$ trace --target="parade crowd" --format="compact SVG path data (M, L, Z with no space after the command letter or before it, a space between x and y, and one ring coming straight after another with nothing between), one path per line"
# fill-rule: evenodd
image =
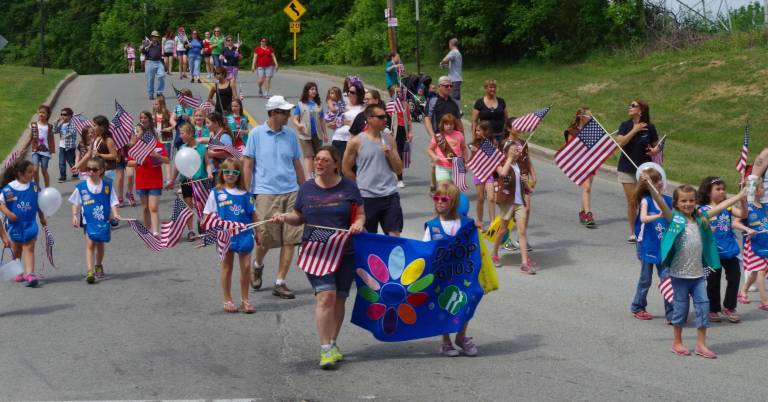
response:
M484 82L484 95L475 101L466 125L461 108L461 54L454 38L442 63L449 69L434 85L418 85L413 93L402 88L402 64L397 54L389 55L385 69L389 99L351 75L340 85L321 90L315 82L306 82L296 105L269 91L277 61L263 38L252 67L259 71L259 89L266 97L267 121L254 127L245 114L236 80L239 55L231 36L222 37L218 27L201 40L196 31L187 39L182 26L175 35L153 32L140 48L152 110L141 111L127 143L117 145L108 117L96 115L78 132L71 108L63 107L54 123L48 105L41 105L31 129L31 160L21 159L5 171L0 196L0 210L7 219L7 228L0 231L4 244L23 260L25 270L15 281L37 287L41 281L35 272L34 249L39 225L46 225L46 218L38 206L37 192L50 186L48 162L59 151L59 181L79 180L70 198L73 226L84 229L85 281L91 285L104 277L111 229L120 224L122 208L140 206L143 227L153 236L161 236L160 197L163 191L176 191L187 207L197 212L197 229L190 218L183 237L192 243L207 235L208 221L243 229L233 234L222 254L221 279L224 312L256 312L249 300L249 290L262 288L268 250L280 250L272 293L287 300L295 297L286 280L297 246L310 239L311 227L374 233L398 236L404 231L399 191L407 185L411 151L423 151L430 157L435 218L425 222L425 241L453 236L468 222L486 232L493 226L491 260L501 268L500 248L521 253L520 273L534 276L538 271L526 233L538 179L525 137L492 78ZM690 355L681 338L692 299L698 338L693 352L708 359L718 356L706 346L706 332L711 322L740 322L736 304L749 304L748 289L754 283L759 290L759 309L768 311L765 277L768 270L768 219L765 211L768 150L759 154L751 173L760 180L746 180L737 196L727 197L725 180L715 176L704 178L698 188L682 185L666 196L666 173L652 158L662 151L648 103L636 99L628 102L627 120L620 125L615 139L622 150L617 173L627 200L628 243L636 244L640 273L629 311L640 321L654 318L645 308L655 266L660 281L669 278L673 296L665 302L665 319L673 328L672 353ZM320 344L320 366L328 369L344 359L337 343L355 271L353 247L348 244L336 270L323 276L305 274L316 295L315 317ZM208 94L209 108L180 103L171 111L164 96L164 75L172 64L171 56L179 59L179 76L199 83L202 60L215 79ZM454 162L499 152L486 177L472 179L476 196L474 216L470 218L469 186ZM478 349L465 327L452 339L446 333L439 349L444 356L478 355ZM591 202L592 176L582 182L578 220L585 228L598 228ZM593 118L589 107L578 108L564 133L564 142L581 141L580 132ZM423 124L431 139L426 150L412 150L413 122L423 106ZM193 174L183 175L172 157L187 149L199 155ZM235 260L239 265L240 303L236 303L230 288ZM205 199L198 203L195 183L205 183ZM125 52L132 70L136 52L129 43ZM721 298L721 275L725 270L726 292ZM140 155L130 149L148 145L147 151ZM747 201L747 184L753 186L754 197ZM734 229L744 233L741 245ZM746 281L741 284L741 269L746 270Z

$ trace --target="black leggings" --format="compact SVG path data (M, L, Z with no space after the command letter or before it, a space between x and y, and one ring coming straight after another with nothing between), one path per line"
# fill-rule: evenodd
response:
M717 270L710 271L707 280L707 292L709 300L710 312L721 312L721 289L720 285L721 281L722 271L725 271L725 275L727 283L725 295L722 305L728 309L735 310L737 306L737 299L740 283L740 278L741 274L739 261L737 258L721 259L720 260L722 268Z
M406 140L407 139L406 130L404 126L398 126L397 129L395 138L396 142L397 150L401 160L404 160L404 152ZM403 177L403 173L397 175L398 181L402 181Z

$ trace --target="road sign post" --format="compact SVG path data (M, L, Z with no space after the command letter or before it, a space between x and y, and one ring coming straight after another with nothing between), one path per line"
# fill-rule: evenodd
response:
M297 35L300 31L300 18L306 13L306 9L299 0L291 0L282 11L293 21L289 23L289 32L292 33L293 39L293 64L295 64L297 59Z

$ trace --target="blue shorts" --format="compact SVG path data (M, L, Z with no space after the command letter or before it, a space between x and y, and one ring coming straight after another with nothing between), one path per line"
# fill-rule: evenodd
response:
M42 167L42 169L48 170L48 164L51 158L52 157L48 156L41 155L37 153L33 153L31 159L33 165L38 166L38 165Z
M315 294L326 291L335 291L338 297L348 297L354 277L354 254L350 253L343 256L339 266L335 272L322 276L318 276L306 274L309 281L314 290Z
M162 190L163 189L136 189L135 193L140 197L145 195L152 196L161 196Z

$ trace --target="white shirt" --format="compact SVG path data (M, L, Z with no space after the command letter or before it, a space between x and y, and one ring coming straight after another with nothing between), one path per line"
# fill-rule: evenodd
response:
M72 123L62 123L60 128L61 132L65 132L65 131L69 130L69 125ZM59 142L59 147L61 148L65 148L65 141L62 135Z
M215 195L215 191L211 189L211 191L204 207L203 214L217 213L217 201ZM247 193L243 190L235 188L231 189L225 188L224 191L232 195L236 195L238 196Z
M38 123L37 122L38 134L38 144L42 142L48 148L48 124ZM44 152L38 151L37 154L44 156L50 157L50 152Z
M356 116L363 111L363 107L360 105L349 105L343 115L344 120L347 121L354 122ZM341 141L348 141L350 135L349 131L351 124L345 125L336 129L333 135L332 140Z
M92 180L90 177L86 180L86 184L89 191L94 194L101 194L103 187L103 179L97 184L92 182ZM68 201L74 205L81 206L82 202L80 192L76 187L75 189L69 198ZM117 206L119 202L115 191L112 191L110 197L110 207ZM86 223L85 214L82 214L82 206L80 209L82 217L82 223L85 224Z
M458 232L461 227L461 219L451 220L442 220L441 218L440 223L444 232L449 236L454 236ZM429 228L426 228L424 234L423 241L430 241L432 240Z
M30 183L21 183L17 180L14 180L8 184L11 188L15 190L20 192L28 190ZM5 203L4 193L0 190L0 203Z

